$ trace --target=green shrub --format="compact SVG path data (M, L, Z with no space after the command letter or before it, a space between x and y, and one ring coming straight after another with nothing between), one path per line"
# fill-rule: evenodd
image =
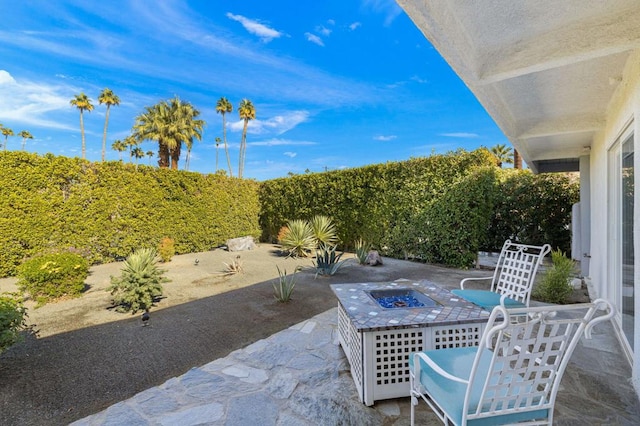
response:
M277 266L279 277L277 281L273 285L275 297L277 301L284 303L289 301L295 287L296 281L296 274L299 270L298 266L292 275L288 275L286 269L282 270Z
M9 347L21 340L21 336L20 331L26 327L26 309L23 305L22 300L18 295L5 293L0 295L0 354Z
M412 256L425 261L443 264L460 268L467 268L473 265L477 258L479 248L483 245L493 212L493 205L496 193L495 167L480 168L455 182L447 191L433 201L424 211L419 213L408 222L412 225L407 229L404 243L407 250Z
M119 312L124 312L131 311L133 315L140 310L148 311L162 294L162 283L170 281L163 276L165 271L158 268L157 263L157 253L155 249L147 248L137 250L128 257L124 263L120 278L111 277L111 286L107 289L114 296L113 303Z
M54 253L37 256L24 262L18 269L18 280L17 284L20 290L29 294L31 298L42 304L48 301L65 296L77 297L85 290L85 281L88 275L88 261L81 256L73 253Z
M575 264L573 260L569 258L560 250L555 250L551 252L552 262L552 266L543 274L542 279L535 291L533 295L536 299L549 303L564 304L572 293L573 289L569 281L571 276L574 272Z
M287 230L281 232L282 238L280 242L283 249L289 253L289 255L296 257L305 257L309 255L310 251L316 247L316 243L311 226L307 221L298 219L290 221L287 225Z
M164 237L160 242L158 249L158 254L160 257L161 261L165 263L171 261L171 259L175 254L175 247L174 240L168 237Z
M499 251L504 241L508 239L528 244L542 245L547 243L568 253L571 248L571 217L572 205L579 201L579 184L576 178L570 174L556 173L547 173L535 175L528 170L503 169L498 171L500 177L498 185L499 196L496 200L492 220L484 250Z
M316 271L316 275L324 275L333 276L345 263L349 259L340 260L344 253L336 254L336 246L322 244L316 251L316 259L315 263Z

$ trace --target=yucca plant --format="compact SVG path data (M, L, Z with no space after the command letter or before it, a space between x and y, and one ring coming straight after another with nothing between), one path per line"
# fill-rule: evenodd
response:
M318 247L322 245L328 246L329 245L336 245L338 241L337 232L335 225L330 217L320 215L316 215L309 221L313 235L316 241L316 246Z
M316 275L327 275L332 276L346 263L348 259L340 260L344 253L336 254L336 246L322 245L316 251L316 259L315 263L316 271Z
M292 220L287 225L288 231L283 233L283 237L280 243L285 251L289 252L289 256L300 257L306 257L316 246L316 241L313 235L313 231L309 223L304 220Z
M244 271L243 266L240 255L237 255L235 259L232 259L231 263L227 264L226 262L223 262L226 268L225 270L225 274L227 275L231 275L243 272Z
M165 271L158 268L157 263L158 262L156 249L150 248L143 248L137 250L125 259L120 278L111 277L111 286L107 289L114 296L113 303L119 312L131 311L133 315L140 310L149 310L162 294L162 283L170 281L163 276Z
M277 282L274 282L273 286L276 299L280 302L284 303L289 301L293 292L295 286L296 274L301 268L297 267L292 275L288 275L286 269L282 270L276 265L278 271L279 277Z
M356 241L355 246L355 255L360 265L365 265L368 254L371 248L371 244L367 242L360 238Z

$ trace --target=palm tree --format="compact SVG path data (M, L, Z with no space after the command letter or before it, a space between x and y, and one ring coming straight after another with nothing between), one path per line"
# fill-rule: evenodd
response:
M95 107L91 104L91 100L83 92L78 95L73 95L76 97L70 101L70 105L77 107L80 112L80 123L82 142L82 159L85 159L86 155L85 134L84 130L83 113L85 110L91 112Z
M248 124L249 120L255 119L256 115L255 108L251 101L247 99L243 99L240 103L238 110L239 116L244 122L243 130L240 148L240 152L239 167L238 177L242 178L244 167L245 158L246 150L246 136Z
M151 167L151 159L154 155L154 152L150 150L146 152L146 155L149 159L149 164Z
M135 166L136 170L138 167L138 163L139 159L144 157L145 155L144 151L139 147L137 146L131 150L130 155L132 157L136 159Z
M146 107L145 112L136 118L133 131L135 137L138 141L147 140L157 141L159 146L159 167L168 168L171 161L171 169L177 169L182 143L191 144L194 138L201 141L201 135L205 122L197 118L200 112L187 102L183 102L177 97L167 101L162 101L151 107Z
M8 137L10 136L14 136L14 134L13 130L7 127L0 125L0 132L5 136L5 140L4 149L6 152L8 141Z
M23 130L17 135L21 137L22 137L22 144L21 149L24 150L25 148L26 143L26 139L33 139L33 135L29 132L25 130Z
M123 142L125 146L125 147L129 149L129 157L131 163L134 156L134 151L138 146L140 142L132 135L129 135Z
M510 164L513 162L511 155L511 149L504 144L497 144L496 146L492 147L490 151L496 158L497 166L502 168L503 163Z
M222 97L217 101L216 108L216 112L221 114L223 123L223 139L230 177L233 177L227 142L226 133L226 123L225 114L233 112L233 107L226 97Z
M107 132L110 110L110 106L114 105L118 106L120 104L120 100L118 96L113 93L110 89L106 88L100 93L98 98L99 104L105 104L107 107L105 118L105 122L103 134L102 149L102 162L105 162L106 144Z
M218 150L221 139L218 137L216 137L215 140L216 151L216 155L215 172L219 171L218 170L218 161L219 155L218 157L219 152Z
M112 145L112 149L119 152L119 158L121 162L122 160L122 153L127 150L128 147L127 147L126 143L120 140L115 140Z

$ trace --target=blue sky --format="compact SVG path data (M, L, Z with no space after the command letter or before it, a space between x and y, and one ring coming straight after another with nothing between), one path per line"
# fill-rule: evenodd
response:
M146 107L176 96L195 105L206 123L202 142L194 144L189 170L204 173L215 172L215 137L222 137L222 118L215 111L216 100L225 95L235 108L227 117L231 160L236 175L241 127L236 108L243 97L254 102L257 118L248 125L245 177L263 180L308 171L318 172L407 159L463 148L491 147L507 140L478 102L395 2L389 0L257 1L234 2L210 0L16 1L0 0L0 123L17 132L28 129L36 139L27 142L27 151L80 157L79 112L68 103L80 91L92 98L95 109L85 115L88 160L100 160L105 108L96 99L103 88L108 87L120 97L121 105L111 109L107 145L129 135L136 116ZM9 149L20 149L21 138L9 137ZM157 143L145 142L142 149L157 151ZM219 169L226 166L223 149L219 150ZM108 148L107 160L118 160L118 153Z

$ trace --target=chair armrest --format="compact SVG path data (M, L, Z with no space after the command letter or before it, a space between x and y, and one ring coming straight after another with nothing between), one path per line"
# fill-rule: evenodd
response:
M470 381L452 375L445 371L437 364L423 352L418 352L414 354L414 362L415 376L418 381L420 381L420 375L421 365L419 359L423 361L438 374L450 380L466 384Z
M494 277L492 276L488 277L470 278L466 278L462 280L461 279L460 285L461 289L464 289L464 284L468 281L475 281L486 280L490 280Z

